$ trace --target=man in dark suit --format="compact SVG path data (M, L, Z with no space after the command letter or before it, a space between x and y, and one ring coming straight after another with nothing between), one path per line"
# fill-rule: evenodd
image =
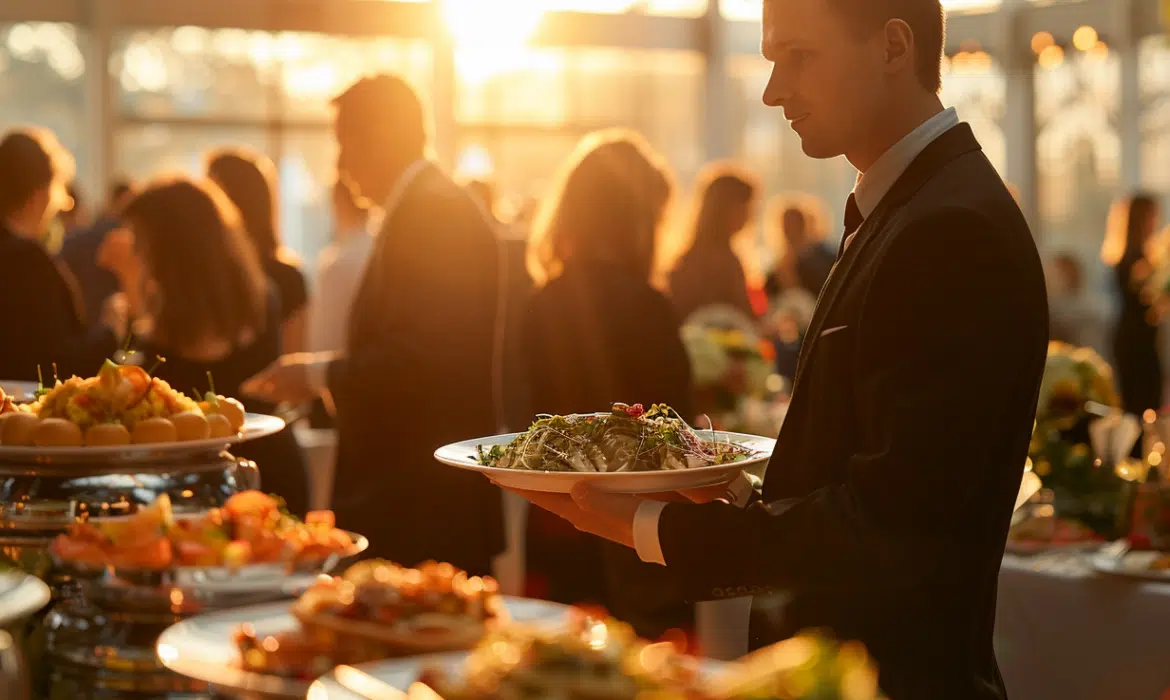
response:
M303 402L320 394L335 405L339 439L333 502L339 525L368 535L372 554L412 566L428 559L448 561L475 574L490 574L492 559L503 550L502 502L499 492L477 475L440 466L432 458L436 447L473 436L493 434L499 428L494 383L497 309L499 304L497 243L490 220L467 193L425 157L427 143L422 106L410 85L398 78L384 75L361 80L335 100L340 172L366 200L383 205L384 219L352 308L345 356L319 353L285 356L244 388L269 400Z
M775 65L763 101L783 109L810 157L846 156L861 172L846 214L846 239L821 297L801 357L789 411L760 495L696 504L670 504L584 489L568 498L545 494L525 495L584 529L636 548L643 559L664 564L696 599L734 598L783 589L792 594L780 630L751 630L757 646L814 626L865 643L880 667L880 684L892 700L950 700L1006 697L992 647L998 571L1024 465L1046 353L1047 311L1042 268L1026 222L969 129L937 100L944 19L938 0L764 0L763 54Z

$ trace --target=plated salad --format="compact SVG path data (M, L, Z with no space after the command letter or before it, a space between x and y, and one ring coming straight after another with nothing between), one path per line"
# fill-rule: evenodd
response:
M640 404L630 405L616 402L609 413L559 416L543 415L526 431L507 444L477 449L478 460L482 466L531 471L611 473L680 470L727 464L747 459L755 454L745 447L728 442L705 440L669 406L657 404L647 410Z
M439 666L425 668L406 696L411 700L518 700L530 698L577 700L880 700L876 668L863 646L855 642L839 643L817 632L807 632L762 649L712 674L704 674L697 660L679 653L668 643L652 644L638 638L629 626L619 622L592 619L582 614L571 620L567 630L551 631L513 625L486 636L456 672Z

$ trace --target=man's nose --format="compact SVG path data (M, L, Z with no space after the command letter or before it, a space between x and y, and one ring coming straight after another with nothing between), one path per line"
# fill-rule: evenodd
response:
M779 67L773 65L768 81L763 92L762 99L765 105L772 107L782 107L789 96L790 90L788 83L780 73Z

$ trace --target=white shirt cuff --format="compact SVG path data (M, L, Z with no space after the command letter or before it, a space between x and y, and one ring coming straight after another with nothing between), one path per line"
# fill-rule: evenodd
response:
M645 500L639 505L635 515L633 525L633 537L636 551L642 562L667 565L662 551L658 532L660 516L667 503L653 500Z
M667 503L653 500L645 500L639 506L635 514L633 525L633 536L636 553L643 562L666 565L659 537L659 523L661 515ZM728 485L727 502L742 509L749 502L754 491L753 481L743 472Z

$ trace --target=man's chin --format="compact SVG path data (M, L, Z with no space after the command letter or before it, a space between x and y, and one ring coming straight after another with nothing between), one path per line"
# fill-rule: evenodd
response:
M801 141L802 150L806 156L816 159L826 159L833 158L842 154L841 149L835 148L812 137L802 136Z

